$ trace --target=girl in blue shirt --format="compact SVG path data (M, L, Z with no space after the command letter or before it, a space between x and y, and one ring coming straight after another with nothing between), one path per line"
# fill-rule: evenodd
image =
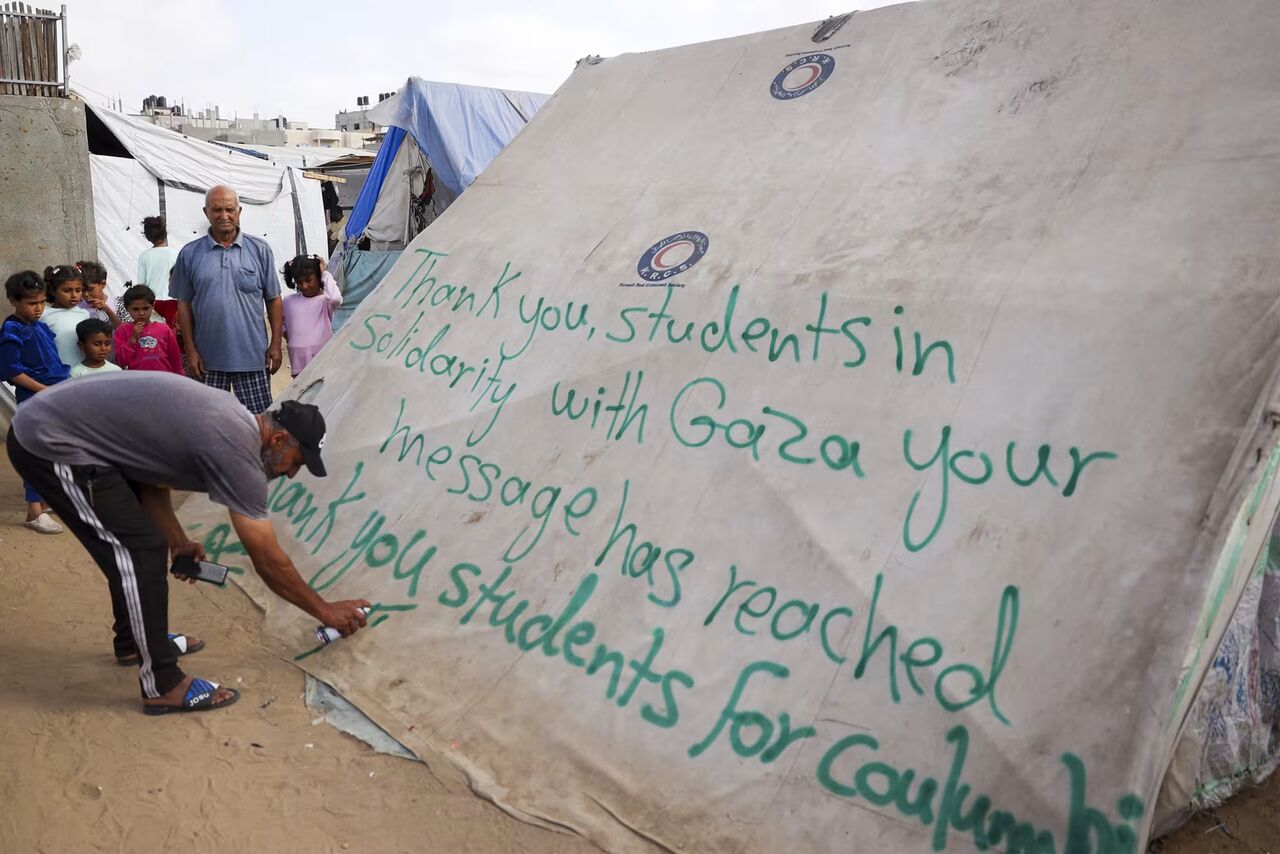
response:
M32 271L25 271L9 276L5 284L6 295L14 311L0 326L0 378L16 386L16 401L21 404L40 391L67 378L69 370L59 357L53 333L49 327L39 322L45 308L46 292L45 284L39 275ZM40 533L55 534L64 530L49 514L49 507L29 485L24 482L25 495L28 505L26 526Z

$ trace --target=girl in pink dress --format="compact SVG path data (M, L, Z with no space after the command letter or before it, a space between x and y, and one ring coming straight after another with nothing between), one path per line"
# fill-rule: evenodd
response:
M333 334L332 321L335 312L342 302L342 296L333 277L326 271L324 261L317 256L300 256L285 264L283 271L285 284L298 292L285 297L283 301L284 331L287 340L292 377L297 377Z

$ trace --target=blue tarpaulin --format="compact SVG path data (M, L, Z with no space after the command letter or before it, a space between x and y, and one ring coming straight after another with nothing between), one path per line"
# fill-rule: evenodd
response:
M456 196L462 193L516 135L550 96L542 94L449 83L433 82L411 77L399 92L368 112L374 123L408 130L422 150L440 182Z
M333 320L333 331L338 331L352 315L363 300L383 278L400 256L400 251L362 251L352 247L343 258L344 287L342 304L335 313Z
M515 136L551 96L542 94L427 81L412 76L397 94L368 111L370 120L389 129L345 225L345 245L334 254L332 264L342 263L345 275L344 302L334 319L335 330L341 326L392 265L400 252L358 252L351 244L369 229L397 156L404 144L417 145L434 174L438 187L448 192L443 204L462 193Z
M372 214L383 184L406 133L401 127L391 127L388 131L348 219L345 234L348 241L355 239L362 233Z

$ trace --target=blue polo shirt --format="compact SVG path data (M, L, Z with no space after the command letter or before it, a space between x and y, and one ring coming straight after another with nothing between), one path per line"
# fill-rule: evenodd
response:
M206 368L227 372L265 371L268 340L264 317L265 303L281 297L272 250L264 240L240 231L229 248L221 246L207 233L182 247L171 273L169 297L191 304L194 321L194 342Z

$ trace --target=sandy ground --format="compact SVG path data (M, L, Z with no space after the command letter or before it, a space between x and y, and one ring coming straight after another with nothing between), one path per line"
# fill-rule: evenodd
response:
M259 631L260 613L238 589L171 584L171 627L207 639L207 649L183 661L189 672L237 687L243 695L235 708L217 712L149 718L141 713L135 671L115 666L110 645L110 610L104 579L71 535L43 536L23 529L20 487L5 457L0 456L0 761L0 852L182 851L329 852L582 852L595 850L582 840L522 824L471 793L454 772L380 755L323 723L302 703L303 677ZM1268 784L1195 821L1152 847L1163 854L1202 852L1280 852L1280 775Z
M1151 854L1268 854L1280 853L1280 773L1273 773L1262 787L1252 787L1242 792L1218 809L1198 814L1171 835L1150 843Z
M243 692L237 705L224 711L153 718L142 715L135 670L115 666L110 643L110 612L105 580L70 533L44 537L19 526L24 510L19 484L5 456L0 456L0 767L0 852L158 852L168 850L250 852L584 852L597 850L576 837L546 831L517 821L471 793L451 772L379 754L323 723L302 703L303 673L281 658L259 631L260 613L238 589L170 584L172 627L206 639L207 649L183 660L188 672L234 686Z

